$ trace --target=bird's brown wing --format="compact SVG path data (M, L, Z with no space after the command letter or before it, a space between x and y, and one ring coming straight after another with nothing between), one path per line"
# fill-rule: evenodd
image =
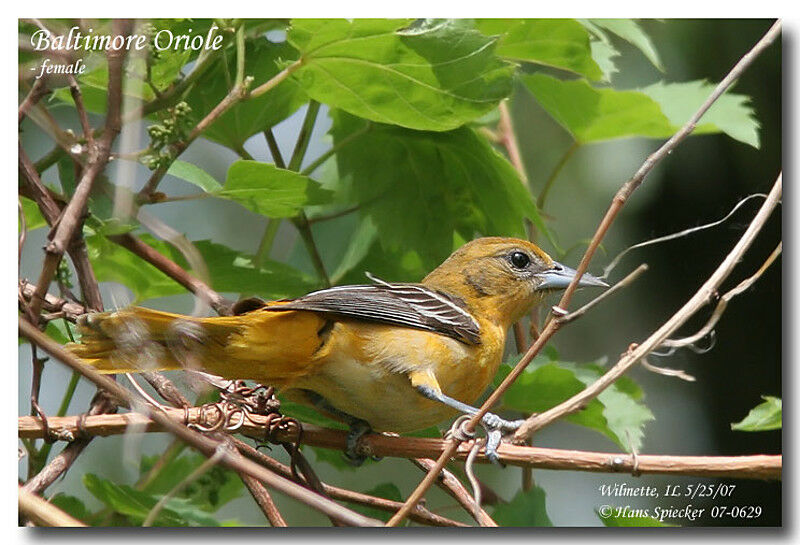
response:
M389 283L373 278L377 283L373 285L354 285L334 287L314 292L280 305L264 307L264 310L282 311L299 310L327 313L339 316L420 329L442 334L469 345L480 344L480 326L459 300L452 296L419 284Z

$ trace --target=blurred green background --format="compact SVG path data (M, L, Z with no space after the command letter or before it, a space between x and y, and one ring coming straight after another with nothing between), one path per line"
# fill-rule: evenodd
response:
M781 432L743 433L729 429L766 395L781 396L782 306L780 260L746 293L735 299L716 328L716 345L704 355L685 350L666 358L650 357L653 364L683 369L698 379L691 383L634 368L632 376L641 384L656 420L647 425L642 454L731 455L781 452ZM609 233L589 272L599 273L612 256L630 244L719 219L742 198L755 192L768 192L781 168L782 102L781 50L778 44L765 51L733 89L750 97L760 124L761 148L757 150L722 135L691 137L659 165L632 198ZM629 288L559 333L552 342L565 361L615 360L631 342L641 341L685 302L716 267L742 233L761 201L748 202L724 225L686 238L630 253L610 278L615 281L644 261L651 270ZM561 173L549 198L547 209L564 248L590 237L616 191L660 142L635 138L579 148ZM670 82L703 79L717 83L773 23L767 20L665 20L641 22L660 52ZM225 200L162 203L147 210L194 240L210 239L242 251L255 252L267 220ZM547 492L547 510L554 525L601 525L593 509L604 502L597 487L616 482L663 485L729 481L535 470L534 478ZM97 439L80 458L75 468L47 491L74 494L99 507L83 488L79 477L88 470L121 483L137 474L139 453L160 453L169 439L162 434ZM537 194L570 141L566 133L520 88L516 92L512 114L531 186ZM331 484L365 491L387 480L399 483L403 495L411 492L423 474L404 459L387 459L344 473L321 461L306 449L321 478ZM759 519L742 521L743 525L779 525L782 519L781 484L739 480L734 496L724 504L762 506L764 514ZM536 446L616 451L619 447L591 431L560 422L535 436ZM614 87L628 88L652 83L664 78L637 49L622 41L614 41L621 54ZM781 239L781 213L777 212L722 290L729 289L756 270ZM314 226L314 234L327 265L339 262L355 218L345 217ZM181 157L222 180L235 156L230 150L200 139ZM284 221L270 257L313 271L294 228ZM479 466L476 474L507 501L519 488L520 469ZM53 362L46 367L41 397L45 411L54 413L70 373ZM41 265L44 228L29 235L19 276L35 280ZM327 519L278 494L275 499L291 525L328 525ZM234 518L245 524L264 524L263 517L248 495L223 507L219 518ZM30 353L26 344L19 349L19 414L29 413ZM289 154L303 118L304 108L274 129L284 156ZM306 158L308 164L331 146L326 131L330 125L323 106ZM34 161L49 150L50 141L28 120L22 125L25 145ZM148 301L149 307L189 313L193 299L187 295ZM125 306L131 297L120 285L102 286L107 308ZM86 407L94 389L82 380L68 414L76 414ZM160 188L171 196L195 191L190 185L167 176ZM245 145L257 160L270 160L263 138L256 136ZM435 488L427 494L429 508L453 504L452 500ZM704 323L709 313L704 311L682 331L688 334ZM66 107L58 120L65 126L80 129ZM141 185L149 175L146 167L129 165ZM585 246L579 246L563 260L575 267ZM452 508L441 513L466 521L460 509ZM56 179L54 169L44 175L45 182ZM287 457L276 447L275 456L286 463ZM20 464L20 476L27 472L24 459ZM589 296L581 294L576 305Z

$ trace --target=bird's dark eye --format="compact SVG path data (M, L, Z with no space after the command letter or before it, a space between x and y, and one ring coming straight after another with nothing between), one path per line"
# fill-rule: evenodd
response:
M513 267L519 269L523 269L527 267L530 263L530 258L525 252L516 251L510 254L510 261Z

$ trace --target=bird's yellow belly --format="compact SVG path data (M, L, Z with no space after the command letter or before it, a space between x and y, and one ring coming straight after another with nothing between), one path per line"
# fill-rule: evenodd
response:
M408 329L399 334L384 326L378 325L351 327L345 324L336 324L335 338L338 345L321 355L321 360L314 373L298 380L291 387L312 390L337 410L366 421L377 431L408 432L436 425L454 417L459 413L439 402L426 399L412 385L409 373L422 370L430 370L444 394L466 403L473 403L487 387L495 372L502 356L502 342L495 346L468 346L455 340L432 333Z
M413 388L406 374L389 371L351 359L329 362L312 377L300 381L293 386L313 391L324 399L327 404L339 411L368 422L375 431L406 432L429 427L437 424L456 414L453 410L439 403L425 399Z

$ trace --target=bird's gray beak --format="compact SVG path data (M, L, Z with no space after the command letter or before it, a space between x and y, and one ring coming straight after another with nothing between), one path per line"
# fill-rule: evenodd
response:
M553 268L538 274L537 277L541 279L541 283L537 287L538 290L551 289L566 289L577 274L576 270L565 266L557 262L554 262ZM607 283L585 272L578 283L577 287L610 287Z

